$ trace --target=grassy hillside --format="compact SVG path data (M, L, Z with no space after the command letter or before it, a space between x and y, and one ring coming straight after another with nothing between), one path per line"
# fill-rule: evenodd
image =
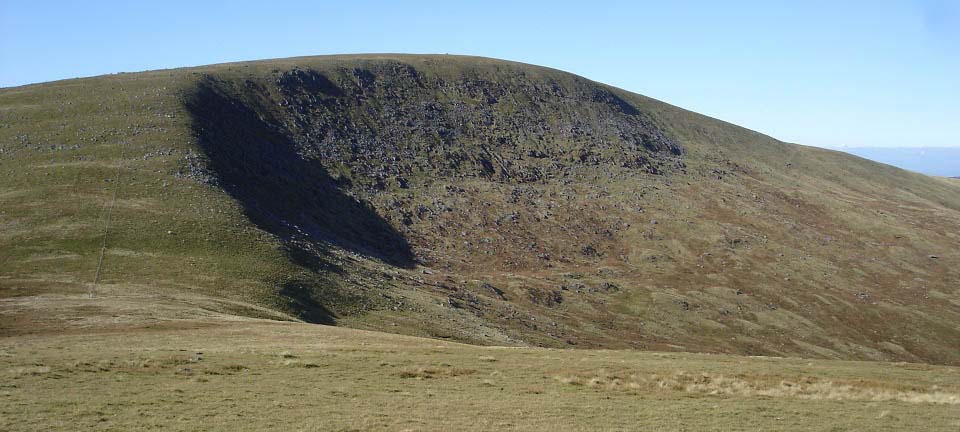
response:
M196 314L219 313L323 323L487 344L649 349L960 364L960 185L830 151L783 143L748 130L556 70L489 59L449 56L370 55L297 58L79 79L0 90L0 295L7 299L0 323L3 334L60 331L111 318L117 326Z

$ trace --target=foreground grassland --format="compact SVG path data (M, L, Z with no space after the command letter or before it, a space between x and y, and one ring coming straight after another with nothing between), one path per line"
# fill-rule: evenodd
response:
M960 426L960 368L906 363L883 363L655 352L469 346L450 342L318 325L239 318L195 317L134 326L93 325L85 329L0 338L0 429L5 430L505 430L873 430L956 431Z

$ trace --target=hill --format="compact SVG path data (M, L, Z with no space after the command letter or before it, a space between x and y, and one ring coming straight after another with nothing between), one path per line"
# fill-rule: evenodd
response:
M70 80L0 90L0 296L4 297L0 332L9 335L107 327L128 328L213 313L324 323L483 344L621 348L960 364L960 185L831 151L783 143L761 134L557 70L491 59L451 56L362 55L283 59Z

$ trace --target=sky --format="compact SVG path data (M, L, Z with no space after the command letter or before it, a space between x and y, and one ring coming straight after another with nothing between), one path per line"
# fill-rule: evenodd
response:
M960 177L960 147L916 147L902 148L880 147L858 147L844 149L848 152L864 158L909 170L935 176Z
M558 68L753 129L785 141L824 147L960 147L960 0L866 1L563 1L241 1L76 1L0 0L0 88L73 77L238 61L308 55L381 52L465 54L500 58Z

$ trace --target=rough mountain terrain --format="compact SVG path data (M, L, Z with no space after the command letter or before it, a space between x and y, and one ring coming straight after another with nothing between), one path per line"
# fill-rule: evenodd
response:
M0 90L0 332L10 334L133 325L213 313L315 322L488 344L626 348L960 364L960 183L901 170L838 152L783 143L761 134L557 70L491 59L451 56L364 55L284 59L77 79Z

